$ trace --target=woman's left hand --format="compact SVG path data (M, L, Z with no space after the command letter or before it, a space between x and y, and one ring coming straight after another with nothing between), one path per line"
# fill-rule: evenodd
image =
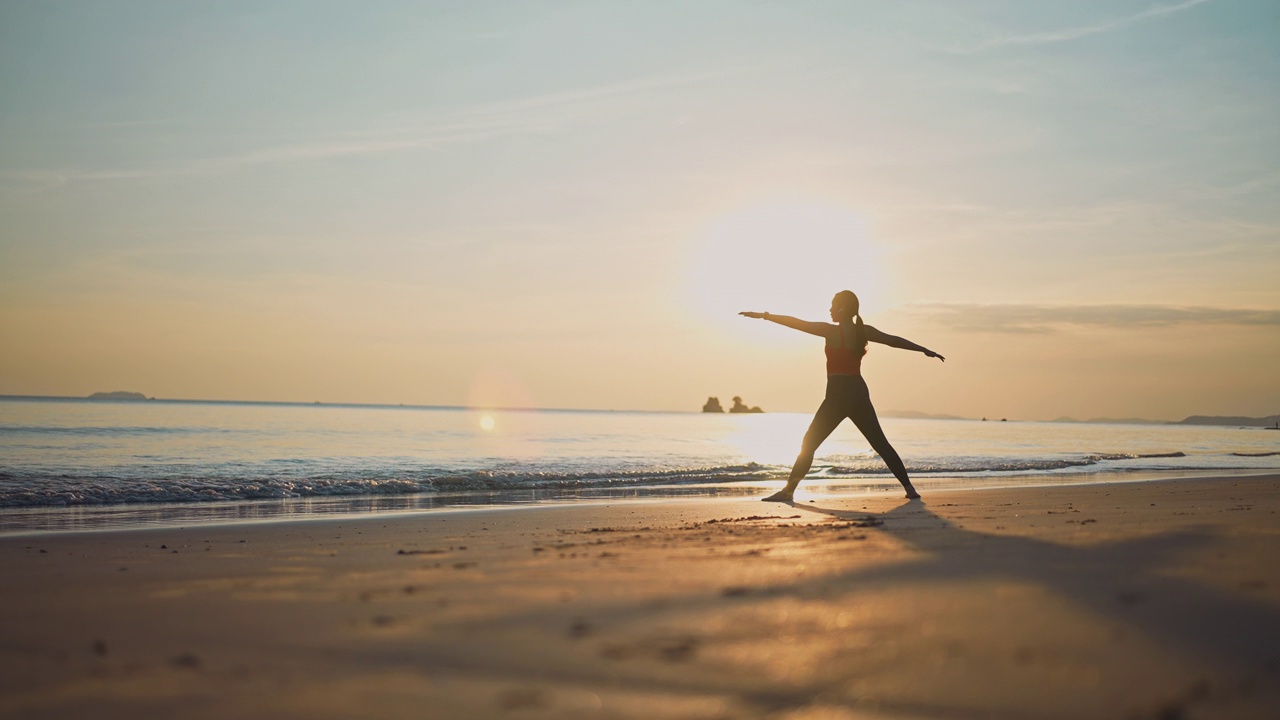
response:
M945 363L945 357L931 350L926 349L924 352L925 355L930 358L937 358Z

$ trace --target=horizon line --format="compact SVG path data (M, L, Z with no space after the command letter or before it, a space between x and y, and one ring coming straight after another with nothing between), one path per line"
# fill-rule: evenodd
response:
M94 398L89 396L29 395L0 393L0 401L27 400L69 402L144 403L151 402L168 403L293 406L304 407L348 407L496 412L627 413L670 414L733 414L729 413L706 413L696 410L665 410L540 407L506 407L403 403L349 402L266 400L243 400L148 397L144 395L142 400L123 398ZM1111 418L1103 417L1084 419L1061 416L1051 419L1014 419L1013 422L1058 422L1110 424L1115 423L1180 424L1193 417L1268 419L1276 416L1272 415L1255 418L1244 415L1209 415L1194 413L1180 420L1137 418ZM1008 419L990 420L986 417L970 417L921 412L908 410L887 411L883 416L901 419L923 419L1001 422ZM921 418L920 415L933 416Z
M698 411L666 410L608 409L541 407L530 407L447 405L403 403L309 401L176 398L144 397L144 399L118 398L96 398L88 396L30 395L0 393L0 400L29 400L139 403L155 402L164 403L265 405L350 407L483 411L522 412L587 412L694 413Z

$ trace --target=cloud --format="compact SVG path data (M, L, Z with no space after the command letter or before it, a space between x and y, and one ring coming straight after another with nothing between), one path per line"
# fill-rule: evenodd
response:
M1146 20L1180 12L1215 0L1187 0L1173 5L1157 5L1135 14L1096 24L1064 29L1019 35L1011 35L987 41L967 49L965 52L978 52L1003 47L1018 45L1039 45L1070 41L1091 35L1112 32Z
M122 169L71 169L24 171L0 171L0 185L55 187L74 182L98 182L209 175L248 167L317 159L378 155L404 151L423 150L455 143L474 141L497 135L512 134L530 130L531 124L521 125L513 121L500 121L479 117L463 122L360 133L344 133L328 138L318 137L299 142L216 156L201 157L153 167Z
M460 110L443 117L421 117L391 125L314 136L290 143L219 155L184 159L164 165L134 168L27 170L0 170L0 189L9 186L48 188L75 182L100 182L217 174L249 167L318 159L382 155L421 150L512 135L544 133L578 125L608 113L624 113L626 101L664 90L701 83L724 76L724 72L706 71L651 76L485 104Z
M906 313L959 330L974 332L1007 333L1047 333L1069 326L1116 329L1135 328L1163 328L1188 325L1211 325L1280 326L1280 310L1244 308L1187 307L1183 306L1109 304L1105 305L975 304L922 304L903 308Z

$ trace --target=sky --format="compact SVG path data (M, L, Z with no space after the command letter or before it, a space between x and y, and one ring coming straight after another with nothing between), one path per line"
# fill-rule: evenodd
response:
M824 321L832 294L847 287L860 295L865 322L943 353L948 361L874 345L862 365L879 409L1026 419L1280 414L1280 5L1273 0L824 2L78 2L0 3L0 394L79 395L120 389L179 398L696 411L711 394L778 411L812 412L825 385L821 339L735 314L750 309Z

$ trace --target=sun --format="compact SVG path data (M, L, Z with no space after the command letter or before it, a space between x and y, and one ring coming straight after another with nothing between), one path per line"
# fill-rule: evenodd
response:
M831 296L845 288L858 293L864 309L885 310L883 289L887 283L884 251L868 236L862 216L851 209L797 202L756 205L725 216L709 225L698 240L689 265L688 286L693 308L719 323L746 309L798 315L807 319L824 320Z
M479 420L479 425L482 430L486 431L491 431L495 428L496 422L493 416L488 414L483 414Z

